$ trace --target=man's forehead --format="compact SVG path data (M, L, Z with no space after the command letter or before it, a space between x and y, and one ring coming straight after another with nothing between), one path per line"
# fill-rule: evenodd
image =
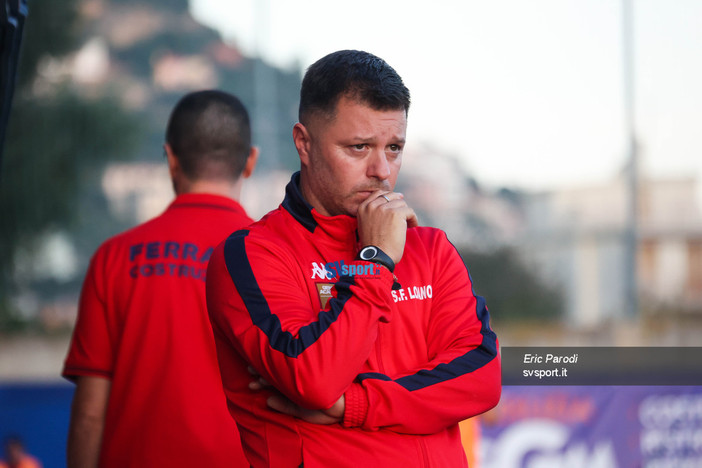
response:
M336 123L340 115L347 117L346 121L351 118L353 122L361 123L366 121L366 115L369 121L377 119L380 114L379 120L392 120L398 122L403 137L406 129L407 121L407 112L403 109L383 108L379 109L366 101L357 99L350 99L347 97L341 97L335 105L333 113L318 110L309 114L305 125L310 130L314 129L321 130L328 125L332 125ZM402 113L402 117L398 119L398 113Z
M362 98L359 93L348 93L340 96L335 103L334 108L334 115L338 111L339 107L342 103L356 105L367 108L369 110L377 112L396 112L403 111L406 118L407 114L407 110L402 106L397 107L389 106L379 106L366 99Z

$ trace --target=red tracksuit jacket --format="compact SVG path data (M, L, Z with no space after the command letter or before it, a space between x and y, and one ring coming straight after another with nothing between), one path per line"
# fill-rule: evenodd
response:
M499 400L501 384L497 337L489 327L489 314L482 298L474 294L471 279L457 251L440 230L422 227L408 229L404 255L395 268L396 284L389 270L368 262L354 260L360 247L356 238L356 219L348 216L325 217L313 210L303 198L298 187L299 174L293 176L281 206L247 229L238 231L217 247L209 263L207 275L207 299L223 381L231 412L238 423L246 456L254 467L379 467L467 467L457 422L493 408ZM249 391L248 364L293 402L310 409L329 408L343 393L347 406L342 424L316 425L273 411L265 405L271 391Z

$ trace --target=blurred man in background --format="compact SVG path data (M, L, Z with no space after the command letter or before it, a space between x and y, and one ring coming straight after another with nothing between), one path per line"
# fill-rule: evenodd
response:
M205 300L205 273L213 248L230 233L252 222L238 201L244 179L252 175L259 151L251 145L250 117L240 100L229 94L215 90L190 93L180 100L170 116L166 133L165 153L176 197L162 215L106 241L93 256L82 290L78 318L62 375L76 382L69 432L67 456L69 467L249 467L242 452L237 428L227 411Z
M400 193L394 192L405 143L409 92L396 72L382 59L361 51L339 51L324 57L309 68L302 82L299 119L292 132L302 169L291 177L283 204L254 225L235 233L216 248L208 268L207 297L225 390L233 414L239 425L246 454L254 467L467 467L457 423L496 406L500 395L500 365L496 336L490 328L488 312L483 299L474 295L469 273L455 248L438 228L418 227L415 215ZM248 366L262 379L246 383Z
M21 438L17 436L10 436L5 439L4 444L4 449L5 459L0 461L0 468L42 468L42 464L34 457L27 452Z

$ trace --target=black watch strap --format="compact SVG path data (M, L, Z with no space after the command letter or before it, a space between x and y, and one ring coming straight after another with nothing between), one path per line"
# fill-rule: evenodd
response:
M386 267L390 272L394 272L395 265L394 261L384 252L376 246L370 245L362 248L359 252L357 258L361 260L367 261L379 264Z

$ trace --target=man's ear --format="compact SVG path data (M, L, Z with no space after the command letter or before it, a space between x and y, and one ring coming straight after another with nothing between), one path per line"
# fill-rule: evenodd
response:
M243 178L247 178L251 176L254 170L257 163L260 152L259 147L252 146L245 165L242 171L241 176Z
M308 129L302 124L298 122L293 126L293 140L297 150L302 166L309 166L311 141Z
M178 176L180 175L181 171L180 164L172 149L168 143L164 143L164 149L169 169L171 179L175 181Z

